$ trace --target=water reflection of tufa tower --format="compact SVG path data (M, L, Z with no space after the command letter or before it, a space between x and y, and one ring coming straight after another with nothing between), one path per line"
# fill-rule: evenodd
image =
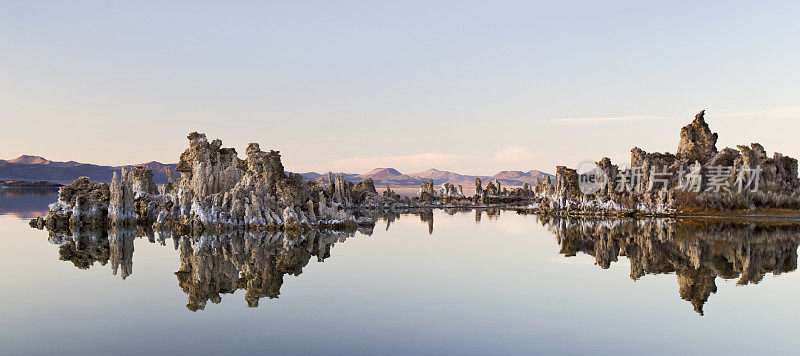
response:
M703 307L711 294L717 291L716 278L738 279L737 285L758 284L768 272L777 275L797 269L797 250L800 243L800 226L783 224L767 225L736 223L669 222L655 219L647 220L593 220L545 217L542 222L555 234L561 253L568 257L580 252L594 257L597 265L605 270L622 255L630 261L630 277L635 280L649 274L676 274L681 298L691 302L696 312L703 316Z

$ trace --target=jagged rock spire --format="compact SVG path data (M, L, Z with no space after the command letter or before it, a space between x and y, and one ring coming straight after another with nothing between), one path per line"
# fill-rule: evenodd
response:
M682 128L680 134L680 141L677 152L677 157L687 159L692 162L697 160L702 164L708 161L711 157L717 153L716 143L718 138L718 133L712 133L704 118L705 111L701 110L695 117L692 123Z

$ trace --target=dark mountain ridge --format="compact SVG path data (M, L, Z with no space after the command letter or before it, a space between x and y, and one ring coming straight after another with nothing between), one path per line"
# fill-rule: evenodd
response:
M41 156L24 155L11 160L0 160L0 181L22 180L29 181L46 181L63 184L68 184L82 176L86 176L93 180L110 182L114 171L118 171L123 167L141 166L152 170L155 184L163 184L167 182L166 168L174 170L177 164L166 164L154 161L144 163L122 166L109 166L81 163L74 161L61 162L49 160ZM444 171L433 168L423 172L404 174L393 168L378 168L362 174L342 173L346 180L356 183L367 178L372 178L376 186L383 186L388 185L395 187L419 186L424 181L431 179L438 185L449 183L468 187L474 185L475 178L479 178L485 182L497 180L504 186L512 187L521 186L525 183L532 185L540 178L551 177L551 175L537 170L524 171L502 171L492 176L466 175L448 171ZM305 180L316 180L321 178L327 182L328 173L306 172L301 174ZM180 175L175 173L176 178Z
M155 183L162 184L167 182L166 169L168 167L174 170L177 164L165 164L153 161L145 163L122 166L109 166L81 163L74 161L60 162L47 160L45 157L24 155L15 159L9 160L0 160L0 180L5 181L17 180L34 181L46 181L63 184L68 184L82 176L87 176L93 180L110 182L114 171L118 171L123 167L143 166L153 171Z

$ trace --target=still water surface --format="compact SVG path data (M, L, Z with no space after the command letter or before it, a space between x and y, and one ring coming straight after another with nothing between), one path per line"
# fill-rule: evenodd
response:
M77 354L96 353L252 353L309 354L421 353L428 354L524 353L621 354L794 353L799 345L800 279L796 271L799 231L796 227L701 225L684 225L661 221L580 222L559 220L547 221L510 212L433 212L433 216L409 214L377 225L372 234L356 233L353 237L319 234L309 243L285 248L275 236L240 235L191 239L124 232L101 238L63 239L29 227L26 220L46 213L48 203L56 200L56 193L0 192L0 284L0 354L41 353Z

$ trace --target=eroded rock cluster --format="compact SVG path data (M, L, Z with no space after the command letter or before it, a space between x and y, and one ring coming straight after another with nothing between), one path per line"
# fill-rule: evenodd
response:
M479 206L506 205L514 206L527 203L536 195L535 188L530 187L526 182L522 187L518 187L509 189L501 186L500 181L490 181L483 190L480 178L475 178L475 186L476 192L473 198L473 202ZM540 179L538 184L543 184L549 182L549 178L544 180Z
M208 141L204 134L194 132L189 135L189 148L182 153L176 170L181 174L176 180L169 171L169 182L160 189L152 182L152 172L143 168L123 169L113 177L111 184L91 182L88 178L81 178L61 190L58 201L50 206L49 216L31 221L31 226L73 230L88 229L108 229L116 226L151 225L157 229L177 229L185 232L200 233L204 231L253 230L286 230L297 231L317 227L354 230L360 225L373 223L368 219L356 217L349 207L387 205L395 200L392 195L379 195L370 179L354 184L345 180L341 175L330 175L328 182L305 182L299 174L285 172L279 151L261 151L259 144L253 143L246 148L246 159L239 159L234 148L223 148L220 140Z
M630 166L623 169L613 164L609 158L604 158L595 163L596 170L603 173L591 175L604 178L599 186L588 192L581 188L580 180L585 178L576 170L561 166L557 167L555 181L552 191L545 187L538 191L547 192L530 206L534 210L574 214L664 214L702 212L739 209L753 210L760 208L800 208L800 181L798 177L798 160L775 152L770 158L761 144L756 143L718 150L716 146L718 135L712 132L705 120L705 111L700 111L692 122L681 129L677 153L649 153L637 147L632 148Z
M511 207L514 206L523 206L528 203L535 195L535 189L531 187L526 183L521 187L512 188L510 189L502 187L500 181L490 181L484 189L481 178L475 178L475 194L471 197L465 196L463 186L449 183L444 183L437 189L434 185L432 180L423 181L417 196L412 202L412 206L417 207L457 207L461 208L472 207L479 207L503 205Z
M462 205L468 203L468 199L464 195L462 186L449 183L450 182L443 183L437 190L435 187L432 179L423 182L417 196L417 201L426 204L453 204L453 203Z

